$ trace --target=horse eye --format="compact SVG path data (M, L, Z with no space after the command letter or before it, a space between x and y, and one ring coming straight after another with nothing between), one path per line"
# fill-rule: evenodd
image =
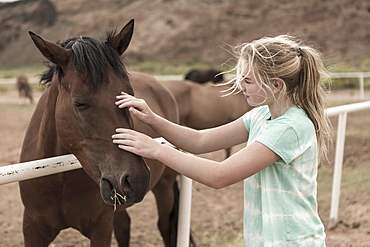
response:
M84 103L78 102L74 102L74 104L77 108L81 109L85 109L89 107L89 105Z

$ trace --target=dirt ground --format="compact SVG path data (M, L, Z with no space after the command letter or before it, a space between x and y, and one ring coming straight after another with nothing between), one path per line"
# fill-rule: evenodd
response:
M348 119L342 183L340 202L339 223L335 230L326 230L327 236L327 246L331 247L358 246L370 246L370 184L369 180L370 170L370 132L369 128L370 120L370 110L349 114ZM241 183L236 184L220 190L214 190L194 182L192 202L191 231L198 246L243 246L242 229L243 188ZM25 100L19 98L13 87L0 86L0 166L18 163L20 151L24 134L35 105L31 105ZM14 247L23 246L21 223L23 206L20 200L17 182L0 186L0 247ZM150 192L143 201L129 209L132 220L132 228L131 247L163 246L159 233L156 227L156 210L152 195ZM331 162L320 167L318 180L319 184L318 196L320 216L327 228L329 220L333 167L334 147L330 155ZM67 229L61 233L50 246L57 247L80 246L89 246L89 241L73 229ZM330 98L333 106L345 103L352 103L356 101L357 93L356 89L333 93ZM220 160L224 158L224 151L202 155L208 158ZM35 98L39 99L40 91L34 91ZM366 99L370 101L370 92L366 92ZM336 126L337 118L332 118L333 125ZM112 246L117 246L113 240ZM238 146L234 151L242 147Z

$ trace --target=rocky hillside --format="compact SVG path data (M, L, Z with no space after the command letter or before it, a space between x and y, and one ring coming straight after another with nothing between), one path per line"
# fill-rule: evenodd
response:
M56 41L79 35L86 35L104 39L107 31L115 28L120 29L131 19L135 19L135 34L125 57L131 64L146 61L197 61L217 66L226 61L230 56L228 46L250 41L263 36L289 33L300 36L317 45L323 54L335 60L352 59L360 59L370 56L369 46L370 42L370 1L356 0L337 0L333 1L315 0L304 1L298 0L135 0L62 0L24 0L14 3L0 3L0 67L16 66L38 62L43 60L28 36L27 30L31 30L52 41Z

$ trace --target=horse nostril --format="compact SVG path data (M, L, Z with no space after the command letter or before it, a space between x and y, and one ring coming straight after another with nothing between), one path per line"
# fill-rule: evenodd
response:
M129 194L132 189L131 186L129 179L130 181L130 177L127 175L123 175L120 180L120 184L123 194L124 192L127 196Z
M110 195L112 190L114 189L114 187L110 181L108 179L102 178L100 184L101 190L101 194L104 195Z

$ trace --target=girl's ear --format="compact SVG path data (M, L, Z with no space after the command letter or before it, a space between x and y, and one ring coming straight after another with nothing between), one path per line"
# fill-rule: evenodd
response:
M274 79L272 83L273 87L274 94L275 93L277 93L281 91L284 86L284 82L285 83L282 79L276 78L278 79Z

